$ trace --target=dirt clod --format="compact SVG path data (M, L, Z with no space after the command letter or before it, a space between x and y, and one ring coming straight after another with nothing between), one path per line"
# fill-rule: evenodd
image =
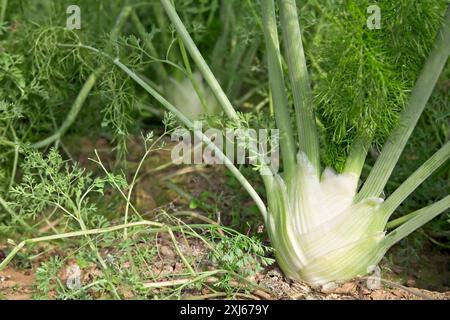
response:
M175 257L175 253L167 246L161 246L159 249L162 256L168 257L169 258L173 258Z

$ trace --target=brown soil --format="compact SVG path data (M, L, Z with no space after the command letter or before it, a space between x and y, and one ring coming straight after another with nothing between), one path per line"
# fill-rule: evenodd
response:
M32 298L32 285L34 281L34 275L29 271L24 272L15 270L10 268L6 268L5 270L0 272L0 299L15 300L27 300Z
M429 299L450 300L450 292L445 287L444 292L437 292L420 289L414 287L423 287L428 278L421 274L412 274L382 266L383 272L383 279L375 289L369 289L368 280L362 278L340 284L336 284L321 288L313 287L303 283L286 280L277 268L271 268L254 276L250 281L259 287L249 295L234 296L236 298L258 299L321 300L404 300ZM160 166L169 161L169 153L162 151L154 154L146 161L142 169L142 175L135 188L135 201L136 205L146 219L151 219L159 207L170 207L174 211L186 206L189 202L186 197L167 187L163 182L172 181L183 186L183 189L189 191L190 196L198 196L202 190L209 190L218 193L207 174L198 168L174 167L170 167L155 171ZM32 299L35 270L39 265L36 260L31 269L23 271L12 268L7 268L0 272L0 299ZM167 234L162 233L157 240L158 257L154 260L148 262L151 266L150 273L158 275L162 283L167 279L166 275L186 274L183 264ZM83 165L95 170L95 166L88 159L92 154L92 148L99 149L100 155L108 166L113 166L114 159L107 143L103 138L93 142L87 139L80 142L81 149L75 156ZM184 255L194 257L197 262L207 269L213 270L215 266L210 263L206 255L208 251L202 242L197 239L179 239L176 240L180 249ZM100 272L94 265L82 271L82 278L84 283L93 281ZM142 152L142 147L138 141L131 147L130 168L137 162ZM186 292L186 297L190 295L199 296L206 296L211 293L206 287L197 292ZM428 261L427 265L422 265L424 270L430 270L437 260L429 261L425 259L420 262ZM65 284L66 267L59 274L61 282ZM53 246L52 250L46 250L46 259L59 249ZM127 299L132 299L134 295L121 291ZM448 255L439 257L444 261L448 261ZM0 249L0 261L4 259L4 254ZM435 273L442 274L442 270L433 269ZM220 179L221 175L215 174L213 179ZM146 246L152 245L148 243L141 243ZM233 285L239 286L236 280ZM443 281L437 281L427 281L438 283ZM213 282L214 278L206 280ZM68 262L68 266L74 262Z
M290 281L286 281L279 270L275 268L256 275L258 285L264 289L255 290L252 294L255 299L286 300L425 300L450 300L450 292L441 293L415 288L405 287L395 283L383 280L379 289L372 290L367 288L367 279L357 279L341 284L326 288L314 288L304 283ZM34 282L34 277L31 271L18 271L11 268L8 268L0 273L0 298L10 300L27 300L32 298L32 286ZM164 262L165 268L164 272L177 272L178 263L174 264L170 271L167 269L168 264ZM161 264L156 264L155 268L161 267ZM166 253L162 249L164 256L167 257Z
M272 289L272 295L277 299L312 300L424 300L450 300L450 292L441 293L415 288L409 288L387 280L382 280L378 289L369 289L367 283L369 279L355 279L351 281L320 288L313 288L305 283L285 281L279 270L273 269L266 274L261 282L265 286Z

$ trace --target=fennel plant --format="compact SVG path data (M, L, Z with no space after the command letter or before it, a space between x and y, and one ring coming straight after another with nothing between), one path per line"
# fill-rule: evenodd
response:
M262 176L267 192L267 208L246 179L238 174L238 178L259 205L279 264L288 277L307 281L313 284L322 284L364 275L372 271L390 247L450 207L450 196L401 218L403 223L390 232L386 233L386 225L394 212L411 193L427 178L450 158L450 143L448 142L413 173L385 200L381 196L388 180L429 98L450 53L450 7L448 7L441 30L410 95L406 108L401 112L397 125L391 133L368 177L359 190L358 183L371 141L370 137L362 135L354 139L343 172L339 174L328 168L321 170L319 143L313 104L312 92L302 40L302 34L295 0L279 0L280 22L285 46L284 50L292 93L295 112L295 126L298 132L298 141L295 140L287 97L274 0L261 0L263 27L267 53L269 80L276 121L281 137L280 142L284 171L282 175ZM213 91L226 114L232 119L237 119L236 112L188 33L170 0L160 1L194 61ZM173 106L152 90L147 90L158 100L171 110ZM116 64L139 81L138 76L115 60ZM188 127L191 123L181 114L177 114Z
M229 160L224 162L253 199L261 212L279 265L289 278L305 280L313 284L323 284L367 274L377 265L388 249L400 240L450 207L450 196L389 223L397 226L393 231L386 233L386 226L392 214L419 185L446 162L450 155L450 146L448 142L403 182L387 199L383 199L382 194L404 148L429 98L450 53L450 10L448 9L440 32L410 95L406 108L400 113L398 123L392 131L368 177L360 187L361 174L373 137L362 130L355 134L343 170L339 173L328 167L323 169L320 144L312 89L302 39L302 33L295 0L277 0L280 16L277 22L275 0L261 0L261 16L267 57L268 75L275 120L281 135L280 145L284 172L280 174L262 176L267 193L267 204L263 201L251 184ZM170 0L160 0L162 7L168 16L185 48L224 112L233 121L238 121L239 117L229 97L205 61ZM164 98L152 84L123 62L109 50L100 51L90 46L65 44L58 47L71 47L77 53L83 49L88 49L107 58L179 119L187 128L193 128L193 116L183 111L178 101ZM204 135L196 133L215 150L217 155L225 159L225 155ZM284 62L278 34L278 22L282 29ZM287 87L291 87L294 112L292 116ZM139 26L136 16L132 15L135 24ZM284 66L286 66L289 77L285 77ZM152 49L149 42L146 49Z

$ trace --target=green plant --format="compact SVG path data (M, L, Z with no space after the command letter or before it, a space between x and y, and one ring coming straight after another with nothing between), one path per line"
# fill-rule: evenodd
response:
M271 251L271 249L264 246L257 240L243 235L238 235L231 237L227 236L220 239L211 255L212 261L223 267L241 275L244 277L252 276L261 271L265 267L272 264L274 260L266 257L267 253Z
M2 3L0 14L0 64L0 174L2 193L0 204L11 223L0 228L6 235L19 226L28 232L37 226L30 224L39 216L47 220L59 214L68 229L20 242L0 267L4 267L25 245L76 237L83 238L90 254L106 274L98 289L105 288L117 297L116 283L122 281L138 292L143 292L142 279L127 271L121 276L106 262L93 243L94 235L117 237L129 244L131 230L148 227L154 232L166 232L174 239L173 230L194 234L190 226L169 227L163 223L139 220L139 213L131 202L133 188L144 160L152 148L153 136L144 137L146 152L130 183L108 171L98 155L95 161L106 174L106 178L93 178L78 167L67 165L53 148L46 157L28 147L43 148L53 144L66 149L61 140L66 133L80 129L95 129L100 121L109 129L121 155L125 155L127 134L140 128L132 120L138 107L159 115L151 105L154 98L190 129L199 113L189 115L175 99L170 99L170 89L161 94L172 71L186 79L184 83L197 107L208 109L220 104L227 118L221 126L248 127L248 116L234 111L241 89L248 90L238 105L256 92L265 98L256 108L258 112L268 103L281 135L283 174L262 175L266 193L243 176L246 171L225 162L231 174L248 192L263 216L279 265L289 277L320 284L368 273L392 245L448 208L450 204L445 186L440 185L434 197L422 193L419 201L405 199L430 175L444 177L450 150L445 125L431 127L440 142L432 147L437 151L430 159L420 158L422 166L411 174L417 164L411 165L402 159L400 175L388 181L425 106L449 54L449 12L433 44L446 2L379 1L387 17L383 26L391 32L368 31L365 27L367 2L349 1L342 5L330 0L323 6L316 0L299 5L302 14L299 20L296 0L280 0L204 2L195 10L190 10L191 1L177 1L177 12L170 0L153 1L148 16L142 14L148 3L112 1L107 4L81 1L88 10L89 32L79 33L62 29L63 22L56 12L63 11L64 3L22 0ZM191 279L178 287L171 296L180 296L183 289L202 283L207 276L225 274L225 278L233 276L243 266L263 260L266 251L258 249L246 250L250 239L233 235L219 240L216 252L210 254L222 269L200 274L181 252L180 257ZM126 202L123 224L112 226L96 209L94 191L101 191L108 182ZM9 10L29 8L21 14L37 23L7 24L5 18L17 16ZM365 158L371 146L379 147L385 145L374 166ZM59 298L82 297L84 292L68 292L60 287ZM200 196L191 206L201 205L206 211L215 210ZM224 160L225 156L206 136L199 136ZM412 87L427 55L426 63L408 100L406 92ZM192 61L210 87L205 89L201 78L193 70ZM43 265L41 280L53 270L50 265ZM115 12L94 20L94 16L109 9ZM267 57L267 74L259 62L262 56ZM245 77L254 68L259 70L255 79ZM220 6L222 26L219 33L217 16ZM43 7L50 19L38 18ZM283 39L278 39L278 23L282 28ZM68 105L67 112L59 112L60 105ZM125 245L126 257L135 253ZM439 102L444 113L448 101ZM389 221L395 210L400 218ZM101 32L110 32L107 37L96 37ZM173 27L163 18L165 10ZM267 169L262 161L255 169ZM262 36L267 50L261 51ZM205 62L204 55L211 56L210 63ZM244 32L254 26L261 30ZM97 104L102 104L102 112L97 112ZM277 7L280 11L279 22L276 16ZM384 189L389 196L383 200ZM360 189L360 179L366 180Z
M253 283L242 287L236 286L235 281L259 270L271 263L271 259L264 257L270 249L262 245L259 241L217 224L198 214L187 212L186 215L201 219L207 224L186 224L174 217L184 212L176 212L171 215L163 212L152 221L143 220L132 202L132 194L145 160L150 153L164 147L163 136L155 139L151 133L143 136L144 153L128 183L123 175L115 175L108 170L97 153L94 160L105 173L105 178L93 178L83 169L64 160L54 147L46 156L35 150L26 150L26 160L21 165L23 174L22 181L12 188L8 206L13 213L31 223L31 232L48 229L37 237L24 240L19 243L9 240L12 249L4 260L0 262L0 270L6 267L14 257L21 256L23 250L27 250L23 259L29 269L33 264L31 250L39 244L49 246L50 258L40 263L36 270L35 299L90 299L102 297L146 299L155 294L160 298L177 298L185 294L184 289L199 290L213 281L215 291L224 290L219 295L231 297L254 287ZM151 245L162 232L167 234L176 253L174 261L180 261L184 267L176 274L161 274L154 269L160 258L157 247ZM119 210L121 224L108 220L104 212L99 210L105 196L111 192L107 185L114 188L125 202L124 210ZM214 270L202 270L210 266L209 261L181 250L181 243L192 243L194 239L199 241L210 256L219 257L229 254L230 259L218 259L213 262ZM164 121L168 134L173 126L173 116L168 114ZM49 244L59 240L57 247ZM240 268L246 260L246 269ZM68 278L75 271L74 278ZM165 288L168 282L172 288Z
M268 195L268 209L252 186L231 163L225 163L255 201L263 215L279 265L289 277L319 284L337 280L342 280L370 272L391 246L450 207L450 196L409 215L404 223L386 235L385 227L392 213L416 188L450 157L450 143L446 144L411 175L384 201L380 196L424 108L448 57L450 49L450 9L447 10L444 23L405 108L362 188L358 192L358 182L371 140L369 132L359 131L353 143L342 174L337 174L326 168L321 175L319 144L314 115L313 101L302 43L295 0L280 0L281 23L293 96L299 140L297 148L291 123L279 45L274 0L261 0L261 6L268 61L271 92L277 126L280 130L280 142L284 171L283 175L263 176ZM196 65L215 94L225 113L232 119L238 120L238 115L200 53L169 0L160 1ZM131 77L189 128L193 128L193 123L133 71L117 59L112 62ZM220 156L225 157L210 140L201 136Z

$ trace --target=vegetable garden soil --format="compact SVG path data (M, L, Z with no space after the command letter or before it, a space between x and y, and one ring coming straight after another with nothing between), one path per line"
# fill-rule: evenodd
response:
M422 250L426 253L414 268L408 268L393 264L392 261L405 262L400 249L392 248L389 265L386 258L381 262L382 279L377 287L369 287L367 278L355 279L345 283L330 285L326 287L312 287L305 283L286 280L275 264L246 278L251 283L256 285L256 289L241 290L243 284L234 279L229 283L238 292L246 292L246 294L227 293L226 297L235 299L306 300L316 299L323 300L335 299L340 300L398 300L431 299L450 300L450 292L446 278L450 275L444 269L450 258L447 253L434 250ZM203 190L208 190L214 194L226 193L226 174L218 167L177 167L170 163L170 151L160 150L153 153L145 161L135 193L137 207L145 218L151 220L161 208L171 212L191 209L189 201L185 196L167 186L166 181L174 181L179 187L192 196L199 196ZM76 243L65 249L53 243L42 243L35 247L22 249L26 255L34 258L25 260L17 256L4 271L0 271L0 299L31 299L35 297L36 281L36 272L42 263L56 257L64 259L64 263L60 270L54 275L55 279L64 286L67 282L68 274L76 262L71 253L77 251ZM162 234L148 241L137 240L133 245L148 249L156 248L157 255L149 262L151 274L157 274L159 280L142 284L147 287L164 283L174 275L186 279L186 270L168 234ZM111 146L106 138L79 138L68 139L72 157L82 166L94 171L99 169L88 159L93 158L93 151L97 150L101 158L108 166L113 167L116 160ZM208 247L197 238L187 238L176 234L176 239L179 248L186 258L196 260L203 269L214 270L218 268L207 255ZM144 151L138 137L131 137L128 143L127 167L133 171ZM95 280L102 272L98 266L91 263L81 267L80 279L83 285L87 285ZM179 297L203 297L212 293L207 286L218 280L211 277L199 288L184 290ZM120 257L123 253L117 248L101 248L102 256ZM129 288L119 286L118 290L123 298L130 299L136 298ZM4 259L8 250L4 241L0 239L0 262ZM163 289L155 289L152 295L164 299L168 293ZM226 214L222 213L221 223L226 226L229 221ZM130 268L131 263L124 261L122 268ZM225 211L228 207L223 203L217 203L218 207L223 207ZM53 299L55 294L50 291L48 298ZM246 233L257 232L250 228ZM207 216L199 207L197 211ZM213 176L215 184L209 183ZM248 201L244 200L244 211ZM109 202L107 193L104 201ZM40 231L48 232L50 227ZM182 222L190 223L190 218ZM211 200L221 202L220 198ZM97 299L105 297L91 296ZM254 220L259 221L256 214ZM432 288L437 291L425 290Z
M425 299L442 300L450 300L450 291L444 292L431 291L423 289L403 286L392 281L383 280L378 289L368 289L367 284L367 279L357 279L327 288L314 288L304 283L290 281L285 279L281 273L277 268L271 268L258 274L254 277L254 281L264 289L259 289L254 291L248 296L254 299L275 300L421 300ZM33 298L33 290L35 266L33 268L25 270L12 268L7 268L0 272L0 298L10 300L24 300ZM170 267L167 267L171 265L174 272L179 263L172 258L176 255L170 254L170 249L165 248L161 250L164 254L164 262L160 264L169 272ZM64 273L62 269L60 280L64 281ZM133 295L128 293L127 299L133 299ZM207 294L206 290L202 290L201 294ZM91 269L89 272L99 272ZM86 274L82 276L86 278ZM235 297L237 299L243 298Z

